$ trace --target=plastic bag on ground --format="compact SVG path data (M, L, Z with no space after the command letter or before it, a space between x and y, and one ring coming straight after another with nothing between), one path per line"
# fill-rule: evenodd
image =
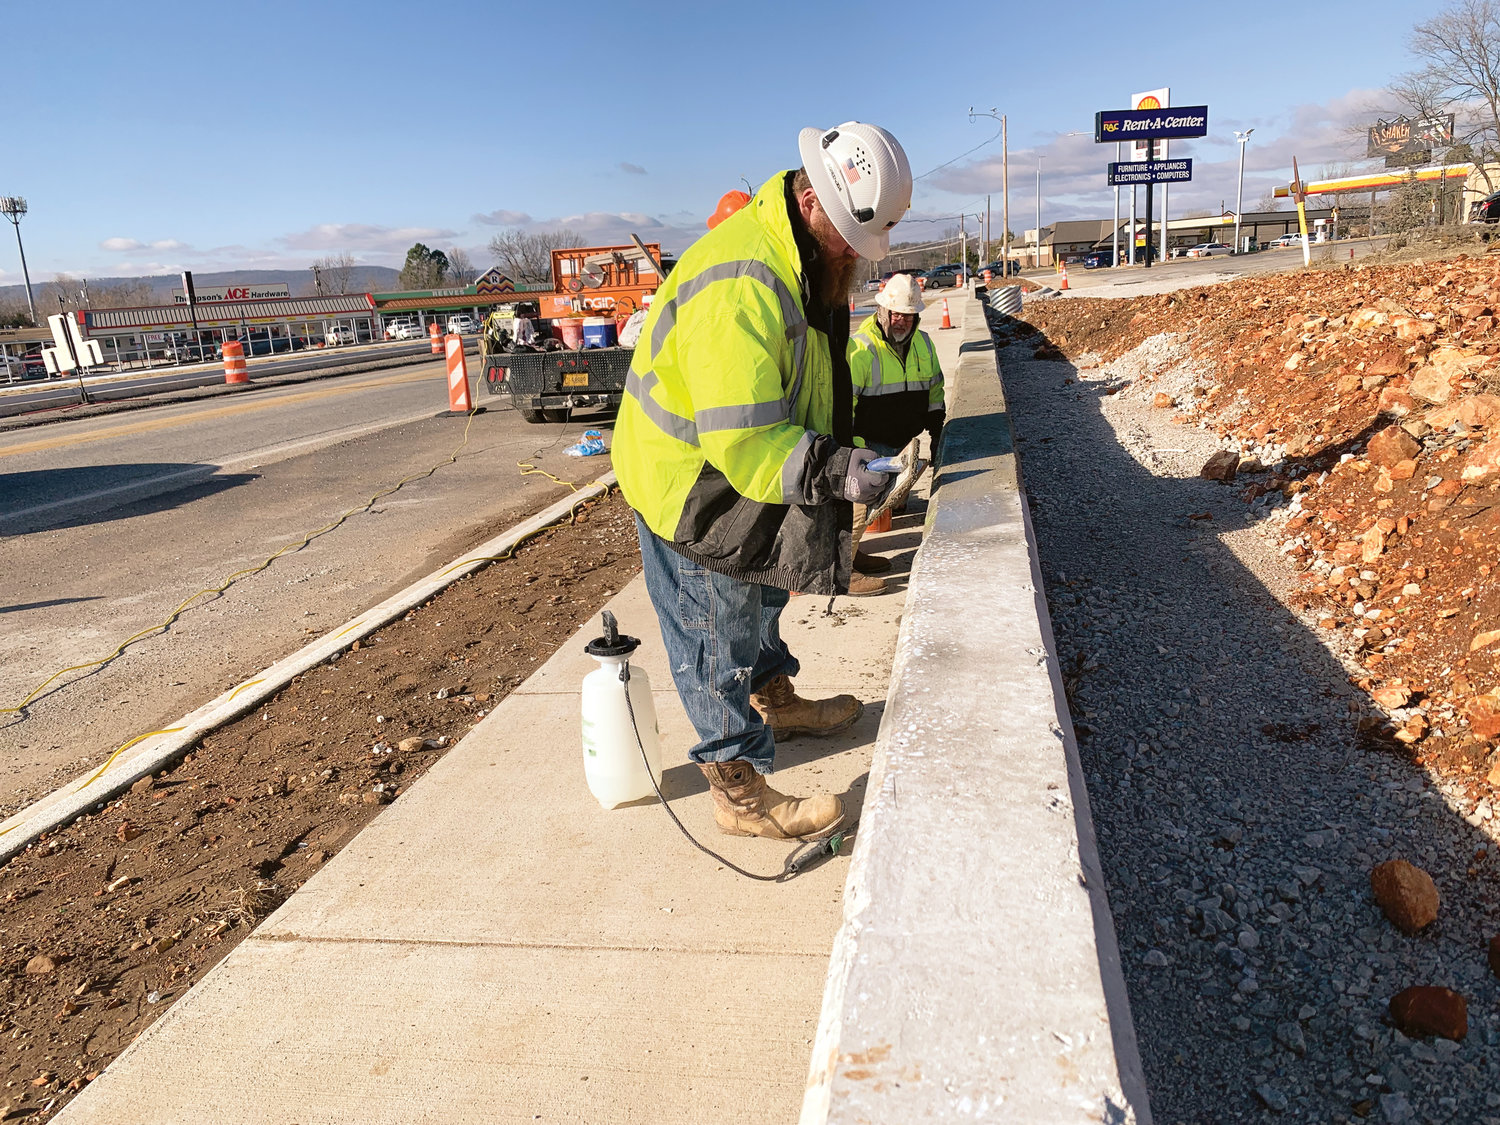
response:
M584 431L580 442L565 449L567 455L580 457L597 455L607 452L606 446L601 432L593 429Z

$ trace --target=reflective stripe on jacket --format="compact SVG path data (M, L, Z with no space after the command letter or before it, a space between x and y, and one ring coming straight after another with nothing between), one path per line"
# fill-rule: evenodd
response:
M734 578L814 593L835 593L847 588L850 506L829 493L822 474L835 450L833 368L829 338L833 321L826 310L813 309L822 325L811 325L802 258L789 213L792 202L789 171L769 179L750 203L689 247L657 292L633 357L614 434L613 463L623 494L651 530L688 558Z
M886 338L875 316L868 317L850 336L849 359L855 399L855 433L861 440L900 448L932 424L929 413L945 411L944 380L932 342L926 333L915 327L904 363Z

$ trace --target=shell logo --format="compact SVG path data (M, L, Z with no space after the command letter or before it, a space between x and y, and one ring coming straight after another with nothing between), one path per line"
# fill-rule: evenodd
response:
M1153 95L1148 95L1142 98L1135 108L1138 110L1153 110L1162 108L1158 98Z

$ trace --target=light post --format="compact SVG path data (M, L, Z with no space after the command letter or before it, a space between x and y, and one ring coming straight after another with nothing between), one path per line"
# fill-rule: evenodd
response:
M1241 249L1241 227L1243 180L1246 142L1255 129L1251 128L1241 132L1235 129L1234 133L1240 146L1238 179L1236 202L1235 238L1235 253L1239 253Z
M1036 218L1034 268L1040 268L1040 247L1042 234L1041 219L1041 177L1043 156L1039 154L1037 158L1036 185Z
M986 116L1001 122L1002 153L1002 251L1001 260L1007 264L1002 267L1008 274L1009 249L1008 202L1008 136L1006 115L997 114L997 107L993 107L987 112L977 111L971 106L969 112L971 124L977 116ZM988 229L985 236L988 243Z
M28 211L27 201L21 197L0 197L0 212L15 225L16 235L26 290L29 313L34 326L39 326L21 238L19 231L19 221Z

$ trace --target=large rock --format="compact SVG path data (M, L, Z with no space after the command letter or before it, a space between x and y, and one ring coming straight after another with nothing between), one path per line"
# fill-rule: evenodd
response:
M1470 429L1484 429L1493 426L1500 418L1500 396L1489 394L1481 394L1466 397L1458 402L1457 420Z
M1397 417L1404 417L1415 409L1417 405L1412 395L1402 389L1390 386L1386 386L1381 389L1378 401L1378 408L1381 413L1387 414Z
M1404 860L1396 859L1378 865L1371 873L1371 884L1375 899L1390 922L1407 934L1414 934L1435 920L1438 914L1440 899L1435 883L1425 871Z
M1400 349L1390 349L1380 354L1366 365L1364 372L1366 376L1384 376L1388 377L1403 374L1409 366L1409 360L1404 351Z
M1398 1029L1408 1037L1438 1036L1456 1041L1463 1041L1468 1031L1466 1000L1462 995L1448 988L1436 986L1412 986L1395 995L1389 1003L1391 1017Z
M1229 450L1221 450L1211 455L1200 471L1200 476L1208 479L1229 482L1234 481L1240 462L1240 454Z
M1470 349L1454 347L1442 347L1433 352L1428 363L1413 376L1409 391L1415 397L1440 406L1452 397L1457 382L1472 375L1486 364L1487 357Z
M1367 458L1375 464L1387 468L1391 468L1403 461L1416 459L1421 450L1422 446L1399 426L1391 425L1372 436L1368 443Z
M1495 438L1486 442L1471 454L1461 474L1462 481L1467 484L1485 484L1500 477L1500 438Z

